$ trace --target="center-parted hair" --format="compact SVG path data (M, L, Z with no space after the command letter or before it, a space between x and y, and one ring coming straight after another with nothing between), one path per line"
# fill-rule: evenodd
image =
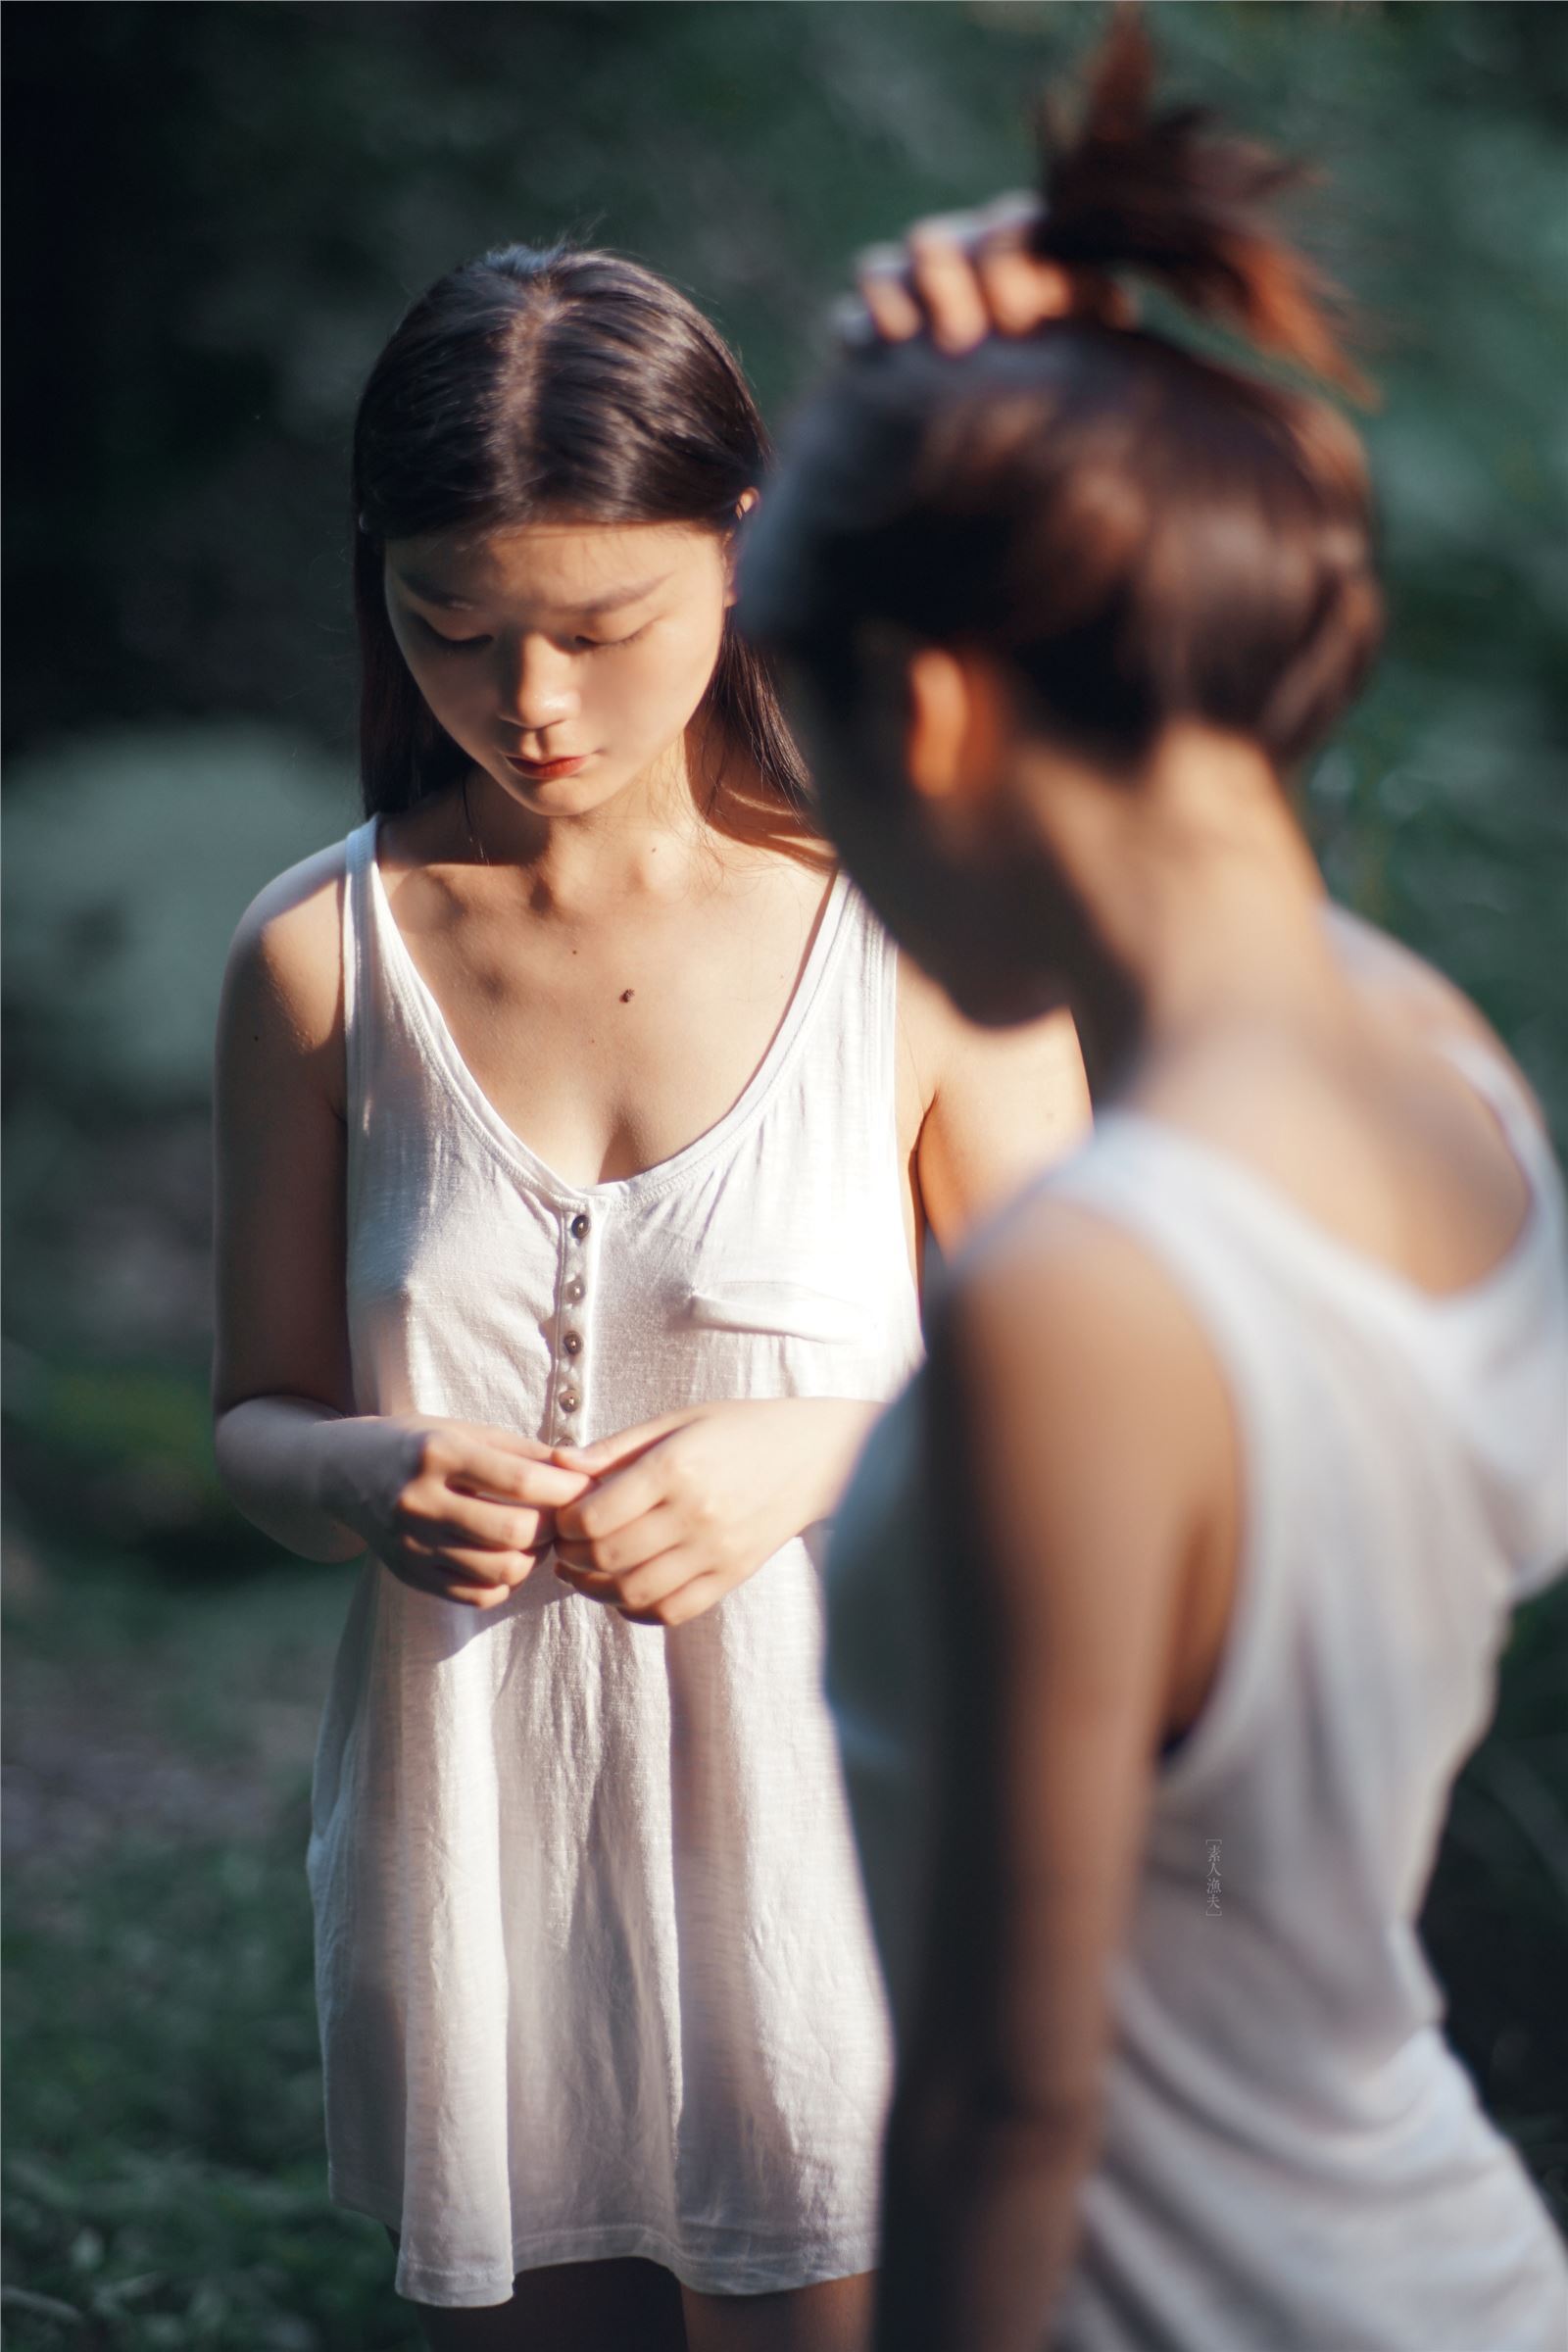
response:
M469 761L430 715L396 644L383 603L384 543L434 531L477 534L551 518L609 524L684 523L729 535L742 493L760 482L770 454L763 424L738 363L709 319L673 286L647 268L609 252L515 245L497 248L442 276L414 303L375 363L358 407L353 445L354 588L361 656L361 774L366 813L402 808L459 779ZM805 769L780 713L766 660L727 623L708 701L724 745L746 756L774 803L802 808Z
M1208 109L1152 107L1152 57L1140 20L1119 11L1095 61L1077 132L1048 134L1036 253L1083 274L1087 306L1019 338L994 336L964 356L942 355L924 337L849 358L807 410L747 549L741 614L754 641L790 649L836 698L853 700L866 623L1003 656L1027 686L1040 731L1112 773L1134 773L1167 721L1183 714L1255 740L1282 771L1320 744L1359 688L1382 639L1369 475L1358 435L1327 402L1099 314L1108 272L1135 271L1264 348L1366 396L1324 313L1333 289L1263 219L1268 200L1306 169L1215 129Z

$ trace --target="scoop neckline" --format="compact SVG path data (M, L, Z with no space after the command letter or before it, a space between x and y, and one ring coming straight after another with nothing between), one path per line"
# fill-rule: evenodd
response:
M1485 1098L1497 1117L1505 1144L1527 1185L1528 1204L1522 1222L1503 1255L1475 1281L1452 1291L1434 1293L1322 1225L1276 1184L1234 1152L1168 1118L1117 1103L1099 1114L1099 1131L1125 1129L1163 1139L1214 1173L1238 1195L1278 1227L1285 1229L1336 1275L1381 1297L1405 1316L1456 1324L1492 1308L1530 1273L1547 1236L1549 1205L1546 1190L1522 1151L1512 1126L1490 1096Z
M459 1049L439 1002L416 962L396 919L377 856L380 813L366 821L364 854L378 919L431 1058L440 1067L456 1102L494 1152L535 1189L563 1201L603 1201L663 1192L705 1163L759 1112L775 1087L804 1031L844 929L849 887L847 869L839 864L817 912L813 937L784 1011L761 1057L743 1089L717 1120L674 1152L626 1176L576 1185L560 1174L504 1119Z

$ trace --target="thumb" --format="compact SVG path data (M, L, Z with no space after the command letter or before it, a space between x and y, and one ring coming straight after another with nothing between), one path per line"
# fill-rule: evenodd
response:
M613 1434L585 1446L562 1445L551 1447L550 1460L564 1468L600 1475L631 1461L696 1416L694 1412L675 1411Z

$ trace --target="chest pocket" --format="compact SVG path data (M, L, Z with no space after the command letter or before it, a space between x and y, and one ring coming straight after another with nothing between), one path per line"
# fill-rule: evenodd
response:
M693 1327L746 1333L769 1334L826 1343L863 1340L873 1321L868 1303L849 1291L831 1290L793 1277L760 1276L716 1270L685 1295L683 1320Z

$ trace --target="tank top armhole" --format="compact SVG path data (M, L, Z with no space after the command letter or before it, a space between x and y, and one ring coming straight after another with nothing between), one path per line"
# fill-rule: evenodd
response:
M874 1021L877 1058L876 1087L888 1137L888 1156L893 1175L900 1249L904 1248L904 1188L906 1182L899 1118L899 951L890 934L868 913L866 919L873 926L876 942L874 969L877 999Z
M1434 1047L1462 1076L1492 1111L1537 1200L1556 1197L1562 1182L1551 1143L1519 1082L1499 1056L1476 1037L1452 1029L1434 1038Z
M1049 1189L1074 1199L1139 1243L1181 1299L1213 1358L1230 1412L1238 1479L1238 1548L1231 1605L1209 1690L1195 1720L1155 1753L1152 1786L1159 1796L1183 1803L1203 1796L1256 1732L1271 1671L1282 1671L1284 1524L1287 1514L1279 1465L1279 1421L1289 1415L1278 1405L1267 1334L1251 1330L1227 1288L1225 1268L1205 1264L1189 1238L1181 1247L1166 1237L1158 1221L1133 1206L1141 1187L1158 1194L1161 1169L1133 1164L1124 1171L1131 1193L1126 1210L1103 1181L1114 1120L1108 1117L1084 1159L1049 1171Z
M365 894L366 866L375 820L371 819L351 831L345 839L340 920L342 1008L345 1068L344 1113L352 1156L363 1114L366 1042L364 1031L368 995L365 963L367 949Z

